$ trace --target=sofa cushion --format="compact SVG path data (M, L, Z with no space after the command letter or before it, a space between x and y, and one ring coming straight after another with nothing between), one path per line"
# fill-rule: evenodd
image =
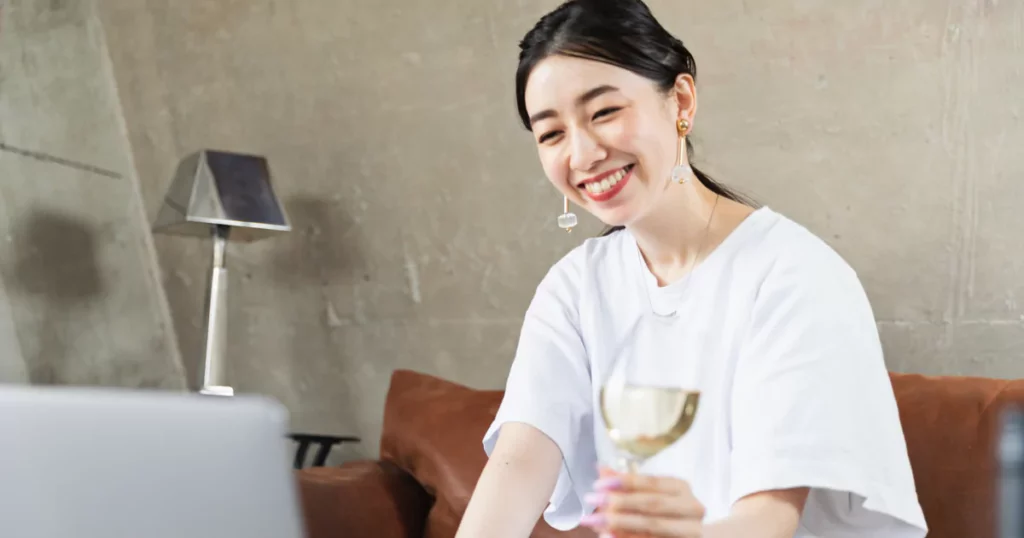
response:
M349 461L339 467L314 467L295 471L304 517L306 536L310 538L347 538L364 536L378 538L419 538L423 536L424 524L432 500L414 478L390 463L369 461Z
M398 370L393 373L385 407L381 445L381 459L393 463L413 476L436 500L428 516L425 538L450 538L454 536L487 458L482 445L482 439L501 402L503 390L477 390L436 377L407 370ZM566 533L556 531L540 520L531 538L578 538L595 536L589 529L582 528Z
M995 537L997 460L996 450L1000 411L1007 406L1024 403L1024 380L1007 381L985 378L957 377L938 377L893 373L891 375L920 501L930 529L929 538Z

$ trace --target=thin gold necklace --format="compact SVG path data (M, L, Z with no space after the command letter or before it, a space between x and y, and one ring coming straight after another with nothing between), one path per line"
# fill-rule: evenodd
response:
M717 194L707 222L697 254L691 262L689 270L684 275L687 279L683 288L680 292L680 296L687 289L694 276L694 272L706 245L711 225L721 196ZM643 287L648 300L650 311L654 316L662 318L670 318L675 316L678 311L678 307L668 314L660 314L655 310L650 290L646 281ZM646 269L647 265L641 254L641 260Z

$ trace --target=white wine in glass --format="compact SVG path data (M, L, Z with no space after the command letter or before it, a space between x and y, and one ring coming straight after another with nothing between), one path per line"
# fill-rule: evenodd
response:
M696 416L700 395L699 391L670 387L617 383L603 386L600 395L600 405L606 431L623 458L626 471L636 473L640 464L675 442L688 432Z

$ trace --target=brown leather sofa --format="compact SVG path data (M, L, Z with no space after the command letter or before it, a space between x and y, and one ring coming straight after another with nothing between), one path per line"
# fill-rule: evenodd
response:
M351 461L339 467L321 467L296 471L309 538L452 538L486 459L480 441L496 412L502 396L501 391L480 391L417 372L399 370L393 374L385 408L380 461ZM929 538L995 538L995 438L1002 406L1024 402L1024 382L962 377L934 377L891 373L921 503L930 528ZM564 533L554 530L541 520L535 528L532 538L578 538L595 536L584 527Z

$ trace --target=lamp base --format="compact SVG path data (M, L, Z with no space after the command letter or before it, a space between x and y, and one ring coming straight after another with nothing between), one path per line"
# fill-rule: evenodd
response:
M234 391L232 387L228 386L205 386L200 389L199 393L204 395L221 396L225 396L229 397L234 396Z

